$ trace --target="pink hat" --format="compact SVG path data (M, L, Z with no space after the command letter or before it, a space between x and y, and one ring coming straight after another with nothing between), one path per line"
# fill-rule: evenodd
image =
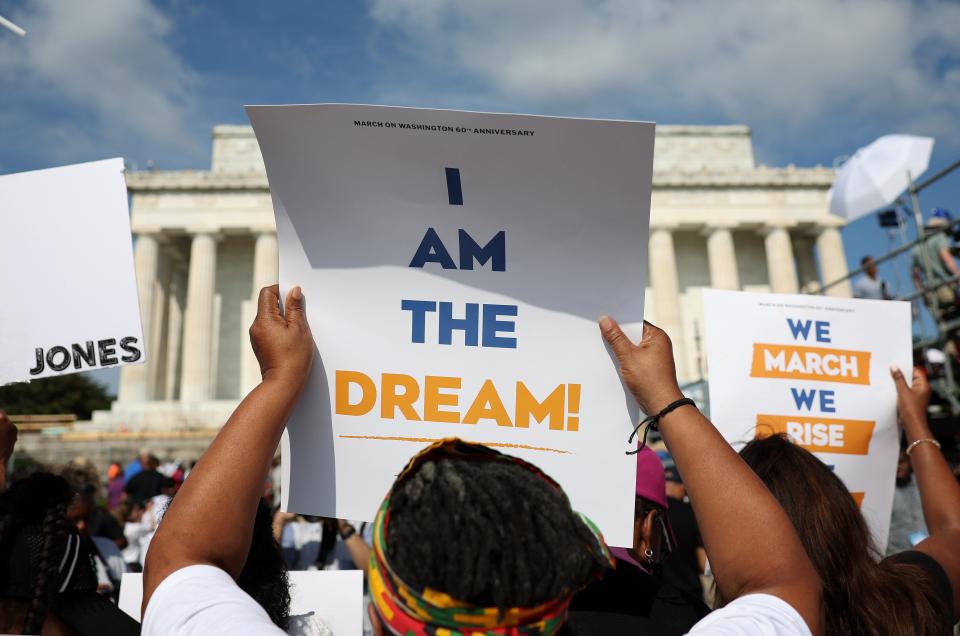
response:
M645 447L637 453L637 468L635 492L637 497L641 497L661 507L666 511L668 507L668 501L666 493L666 480L663 466L657 454L650 447ZM676 546L676 538L668 516L665 511L662 517L669 550Z
M636 495L648 500L666 509L668 505L666 493L666 482L664 470L661 461L655 452L650 447L645 447L636 454L637 462L636 485Z

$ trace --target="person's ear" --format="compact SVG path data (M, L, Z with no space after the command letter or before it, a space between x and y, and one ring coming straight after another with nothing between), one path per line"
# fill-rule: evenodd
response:
M642 538L647 547L656 551L654 544L656 529L656 521L657 511L653 510L649 510L643 519L642 528Z
M370 603L367 608L374 636L386 636L386 633L372 602Z

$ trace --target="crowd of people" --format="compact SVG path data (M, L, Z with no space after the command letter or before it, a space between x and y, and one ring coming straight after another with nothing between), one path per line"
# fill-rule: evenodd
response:
M293 289L281 311L277 286L262 290L250 337L262 370L262 382L243 400L198 462L161 462L146 449L128 465L112 464L102 475L86 461L14 477L0 489L0 633L157 634L329 634L322 616L291 616L287 571L301 569L361 569L365 580L367 631L378 636L606 634L951 634L960 608L960 485L937 445L925 418L931 390L922 371L890 370L904 436L889 546L875 546L857 504L830 468L783 436L756 439L737 453L678 388L669 337L648 323L639 344L628 340L613 318L602 317L598 327L617 358L623 380L645 413L656 415L661 441L642 446L637 454L633 545L610 548L593 522L573 509L561 486L533 464L483 446L452 438L433 444L414 456L396 479L372 522L312 518L278 511L272 481L280 435L311 368L314 348L300 289ZM122 573L143 571L142 626L118 610L115 602ZM16 443L16 429L0 414L0 480Z

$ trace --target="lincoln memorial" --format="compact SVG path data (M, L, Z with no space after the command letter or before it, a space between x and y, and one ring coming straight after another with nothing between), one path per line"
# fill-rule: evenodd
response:
M257 290L277 281L277 242L267 177L251 127L223 125L214 127L211 170L157 170L128 172L137 279L148 364L122 367L118 396L109 411L97 411L92 419L97 430L179 430L220 427L239 400L259 380L259 369L248 344L247 329L255 312ZM659 126L656 139L649 250L650 278L646 292L647 318L667 330L675 343L678 375L690 382L705 376L701 290L705 287L787 293L809 291L848 272L840 231L845 221L828 213L826 193L834 177L833 169L758 166L754 160L750 129L744 126ZM849 284L832 287L832 294L850 295Z

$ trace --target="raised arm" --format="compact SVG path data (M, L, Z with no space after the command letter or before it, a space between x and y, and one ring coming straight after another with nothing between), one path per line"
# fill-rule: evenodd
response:
M365 576L368 576L369 562L371 548L362 537L358 529L354 527L347 521L342 519L338 519L338 528L341 538L348 535L343 541L354 563L358 569L362 570Z
M718 587L727 601L752 593L763 593L777 596L791 605L804 619L815 635L821 631L821 588L818 577L790 521L774 497L708 420L693 406L684 406L673 411L660 420L659 429L684 480ZM645 413L654 414L683 397L677 382L670 339L663 331L645 322L642 341L636 345L629 340L614 320L604 316L600 321L601 331L618 358L622 377Z
M250 330L251 341L261 367L262 381L239 405L215 438L172 502L150 545L144 569L143 611L147 606L153 593L165 577L182 568L196 564L208 564L221 568L236 579L248 555L258 502L285 424L309 373L315 347L304 313L302 293L295 287L287 297L285 316L280 314L278 285L260 291L257 316Z
M960 608L960 485L943 456L939 447L929 442L921 442L910 449L910 460L916 476L929 537L916 546L917 550L925 553L937 560L950 578L953 590L955 608ZM918 369L913 370L912 385L908 386L900 369L895 367L890 369L897 387L899 413L907 439L908 447L919 440L932 440L933 436L927 423L926 410L930 398L931 390L925 375Z

